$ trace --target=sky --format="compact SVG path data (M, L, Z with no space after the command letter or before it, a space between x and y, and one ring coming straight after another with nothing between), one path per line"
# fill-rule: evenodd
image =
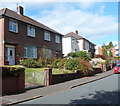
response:
M99 2L97 2L94 0L77 0L79 1L73 0L64 0L59 1L53 0L44 2L41 0L34 0L35 2L30 1L26 0L17 1L9 0L9 2L7 0L1 1L0 2L0 9L8 7L6 8L16 11L16 9L17 3L22 6L24 7L24 13L27 17L28 16L53 29L64 35L70 32L76 32L74 31L78 30L79 35L87 39L97 45L102 45L112 41L115 44L117 44L118 40L118 4L117 0L108 0L96 0Z

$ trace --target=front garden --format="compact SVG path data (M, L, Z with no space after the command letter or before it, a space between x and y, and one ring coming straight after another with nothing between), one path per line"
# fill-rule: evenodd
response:
M25 66L26 68L25 72L25 76L26 82L35 83L36 81L36 85L39 84L44 85L45 83L45 77L44 68L52 68L52 74L53 76L57 75L62 76L60 75L65 76L64 74L67 74L65 75L69 76L71 72L71 74L75 73L79 73L80 74L84 77L85 76L90 76L101 72L106 71L110 69L110 64L113 63L111 64L115 63L114 57L105 56L101 55L97 55L93 58L90 58L89 54L87 52L83 51L79 51L79 52L67 54L69 55L63 58L54 58L50 59L46 58L40 58L37 60L31 59L27 59L21 60L21 65ZM35 80L33 77L33 76L37 78ZM35 73L35 76L32 74Z
M113 56L105 55L95 55L95 57L94 58L90 58L89 54L87 52L83 51L78 51L80 52L71 53L66 56L67 57L61 58L41 58L41 56L38 60L34 59L24 59L20 61L20 65L22 66L11 66L11 68L6 66L3 68L2 66L2 71L4 71L2 76L4 79L8 77L9 78L13 78L12 83L14 82L16 85L18 80L20 81L21 77L22 77L22 83L24 83L18 86L23 85L22 88L22 92L24 90L23 88L26 86L39 86L46 85L46 73L44 69L47 68L53 69L52 70L52 84L58 83L66 81L87 76L92 76L96 74L104 71L108 71L109 69L113 68L116 62L116 57L114 58ZM24 77L24 72L22 76L20 75L21 70L25 70L25 75ZM17 89L21 89L21 88L16 88L16 91L20 91ZM14 78L18 77L15 82ZM26 82L26 84L24 87L24 85ZM3 91L5 89L4 87ZM7 92L6 90L5 92ZM5 87L5 84L4 85Z

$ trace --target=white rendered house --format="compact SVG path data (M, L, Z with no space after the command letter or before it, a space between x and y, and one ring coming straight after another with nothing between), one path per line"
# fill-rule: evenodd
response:
M93 56L95 51L95 44L94 44L88 40L84 38L79 35L78 34L78 33L71 32L65 35L64 36L62 40L63 46L63 53L65 57L68 53L73 53L79 51L85 51L89 52L91 56Z

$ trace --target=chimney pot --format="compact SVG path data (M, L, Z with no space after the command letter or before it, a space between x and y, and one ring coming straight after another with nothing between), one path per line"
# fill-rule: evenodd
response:
M23 14L23 7L22 6L18 6L17 9L18 14L24 15Z
M78 34L78 30L74 31L77 33L75 34Z

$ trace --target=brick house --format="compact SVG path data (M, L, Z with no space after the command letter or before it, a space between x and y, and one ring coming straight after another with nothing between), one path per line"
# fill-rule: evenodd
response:
M79 35L78 36L78 31L75 32L77 33L72 32L68 33L65 35L64 34L63 40L62 44L63 42L63 53L65 56L69 53L73 53L79 51L86 51L91 55L89 56L93 57L95 53L95 44L94 44L85 38Z
M118 46L115 46L109 50L112 52L113 56L119 56L119 51ZM96 46L96 54L98 55L102 55L102 47L100 46ZM109 54L109 51L108 52Z
M52 56L56 56L61 57L62 55L62 34L61 34L54 30L28 17L23 14L23 7L19 6L17 9L18 11L16 12L6 8L1 9L0 12L0 65L8 64L10 65L19 64L19 61L24 58L32 58L37 59L41 56L51 58Z

